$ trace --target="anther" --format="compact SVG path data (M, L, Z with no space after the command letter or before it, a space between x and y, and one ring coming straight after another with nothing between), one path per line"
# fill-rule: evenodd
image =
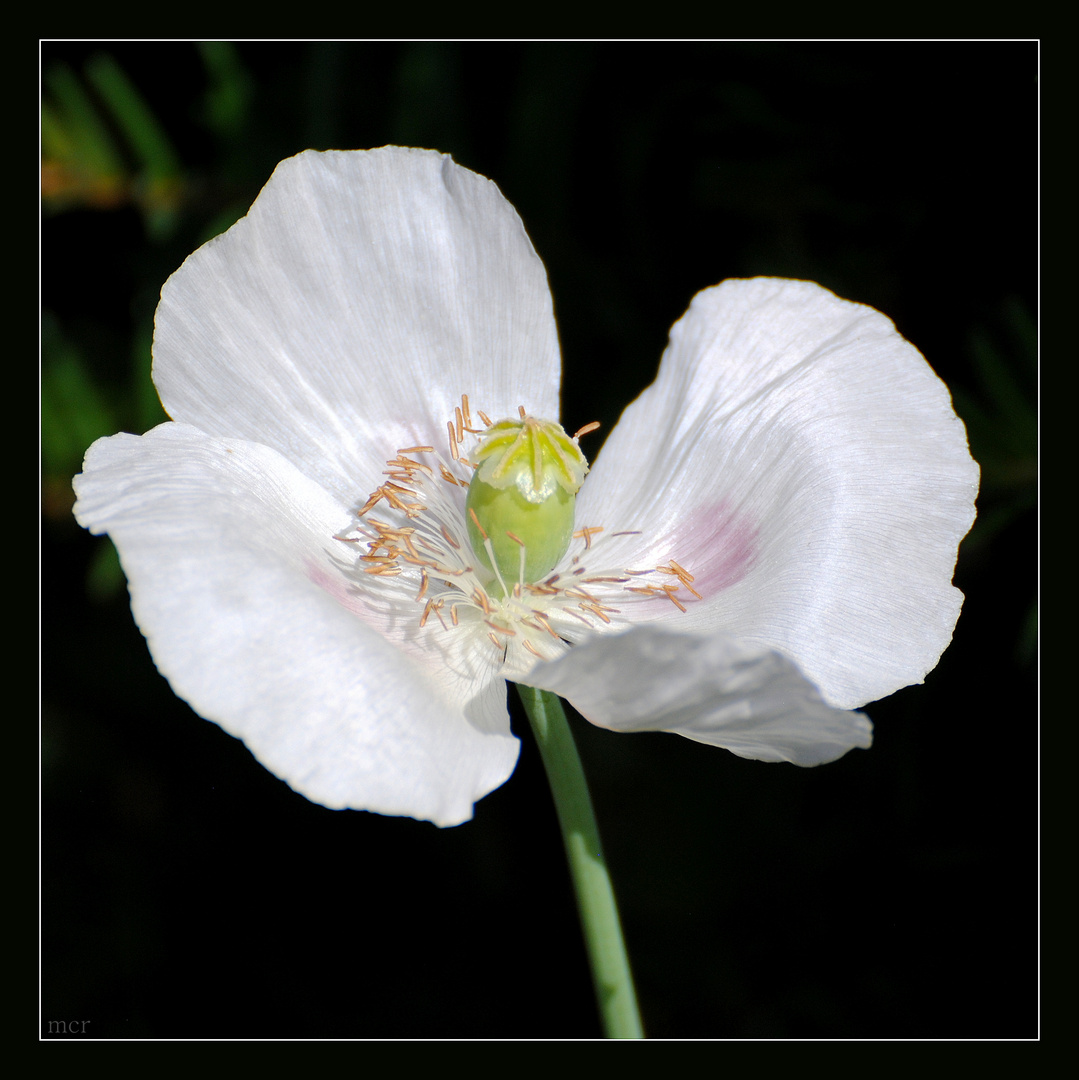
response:
M573 436L574 441L578 440L583 436L592 432L600 428L601 424L597 421L593 421L580 428Z
M481 524L473 508L469 507L468 512L473 523L484 541L488 540L488 535Z
M573 533L573 538L578 539L584 539L586 551L591 548L591 537L604 531L604 527L599 526L597 527L585 527Z

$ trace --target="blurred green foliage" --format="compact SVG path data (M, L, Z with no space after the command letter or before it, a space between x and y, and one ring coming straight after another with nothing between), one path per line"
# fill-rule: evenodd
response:
M180 163L168 136L137 89L109 53L99 53L86 62L82 80L60 61L47 66L44 76L45 94L42 104L42 174L43 202L46 213L88 207L111 210L130 201L140 209L150 239L166 240L174 231L183 182Z

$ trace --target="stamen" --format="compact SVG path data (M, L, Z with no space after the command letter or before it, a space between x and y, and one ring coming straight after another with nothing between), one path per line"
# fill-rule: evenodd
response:
M384 542L376 545L372 545L372 553L361 557L361 561L394 565L396 564L397 558L400 553ZM373 553L381 547L385 547L389 555L381 556Z
M402 474L405 480L413 483L416 472L421 472L429 475L433 475L430 467L424 463L412 460L403 456L391 460L386 463L395 468L384 471L386 475L392 475L396 472ZM399 451L399 456L411 450ZM430 449L422 447L418 450Z
M382 489L380 488L371 494L364 506L358 512L358 516L362 517L378 503L383 497Z
M574 434L573 439L576 443L583 435L588 434L600 428L601 424L596 420L585 425Z
M495 556L493 544L488 536L484 533L483 540L483 544L491 566L493 568L496 578L504 596L508 595L510 591L507 587L500 570ZM482 527L480 527L478 521L476 521L477 528L483 533ZM475 521L475 514L470 508L469 511Z
M506 529L506 534L509 539L519 545L519 558L518 581L514 586L514 596L520 597L525 576L527 555L526 546L523 540L511 531Z
M543 629L555 639L561 641L560 635L553 629L550 623L549 618L546 613L538 610L534 610L530 613L539 623Z
M471 518L482 537L486 541L488 540L488 536L479 521L473 508L469 508L469 513Z
M584 539L586 551L591 548L591 537L604 531L604 527L600 526L598 527L585 527L577 531L572 534L574 539Z
M671 558L668 566L657 566L656 571L660 573L676 576L684 587L692 594L699 599L703 599L690 583L694 580L694 576L687 571Z
M525 587L531 594L538 596L557 596L560 591L559 587L546 583L538 583L526 584Z
M675 595L678 587L673 585L662 586L661 590L681 612L686 612L686 608Z
M597 599L583 588L568 588L564 590L566 596L577 598L579 597L593 603L598 603Z
M605 623L609 625L611 621L598 604L588 604L582 603L578 605L581 610L590 611L601 619Z
M444 465L440 463L440 470L442 479L454 486L468 487L468 482L460 480L451 473Z
M569 615L577 619L585 625L591 627L591 624L589 620L572 608L565 609L565 614Z
M670 559L670 566L676 571L677 575L687 590L700 600L704 598L692 587L691 583L695 580L694 576L682 567L673 559Z
M420 629L425 626L433 607L433 600L428 599L419 622Z

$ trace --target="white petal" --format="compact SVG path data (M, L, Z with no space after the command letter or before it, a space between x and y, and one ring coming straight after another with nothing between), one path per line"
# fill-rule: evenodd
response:
M404 445L445 444L446 427L462 394L494 418L516 414L519 403L538 415L557 416L560 361L547 277L516 213L494 184L435 152L388 147L369 152L307 152L281 163L243 221L193 254L165 284L155 320L154 381L170 416L215 435L248 439L273 447L338 498L366 497L383 463Z
M619 731L664 730L727 749L745 758L813 765L833 760L855 747L869 747L872 727L862 714L834 709L825 704L814 686L781 654L731 638L673 633L657 627L638 627L619 635L594 638L578 646L558 660L536 666L528 682L566 697L582 715L597 725Z
M427 667L377 629L384 617L366 603L343 568L354 564L354 552L343 557L333 533L349 524L350 512L272 450L240 441L207 437L188 425L164 424L142 437L119 435L93 444L76 484L78 521L96 533L108 532L118 547L130 585L133 612L162 674L193 708L243 740L264 765L310 799L333 808L349 807L455 824L471 818L473 802L504 782L515 765L519 745L509 732L504 682L460 656L432 656ZM402 614L415 622L420 609Z
M657 380L624 414L587 479L578 502L578 522L614 529L642 529L644 537L622 540L626 561L657 564L672 558L692 573L703 601L688 600L684 616L668 603L655 602L653 617L674 620L673 629L723 633L788 654L833 706L853 708L923 679L950 640L963 597L951 584L958 544L972 523L979 475L947 390L914 347L899 336L890 320L871 308L846 302L812 283L771 279L733 280L699 294L672 333Z

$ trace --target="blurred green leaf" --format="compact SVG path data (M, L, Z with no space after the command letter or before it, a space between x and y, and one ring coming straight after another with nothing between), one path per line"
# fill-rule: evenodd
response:
M108 115L121 132L136 162L138 190L135 196L143 211L148 231L152 238L163 239L171 235L176 227L182 189L181 166L170 139L141 94L112 57L107 54L97 54L86 63L86 75L108 110Z
M166 131L133 83L110 55L101 52L85 63L86 86L66 65L56 62L45 73L45 95L42 105L42 187L45 208L54 211L84 206L108 210L132 201L140 208L150 238L167 239L176 229L183 192L183 175L179 158Z
M197 47L210 79L203 103L203 117L208 127L223 141L235 138L247 122L255 90L254 81L244 67L234 46L228 42L201 42Z
M218 213L199 233L199 244L205 243L229 229L246 214L249 208L249 203L235 202Z
M42 180L45 209L66 209L69 205L116 206L125 198L126 179L122 157L113 137L82 83L66 65L56 62L48 67L44 74L45 94L42 104Z
M115 410L87 373L83 357L78 348L65 339L54 316L46 311L42 321L41 427L43 468L46 476L67 479L79 469L85 451L97 438L115 433L118 427Z
M169 138L140 93L112 57L107 54L97 54L86 63L86 75L125 138L139 166L152 184L175 180L182 173L179 161Z
M98 602L104 602L113 598L124 585L126 579L120 563L118 553L114 545L108 537L100 537L94 554L87 571L86 586L88 597Z
M957 410L966 423L973 455L981 466L983 491L1033 504L1037 478L1036 333L1028 312L1018 300L1006 303L1002 314L1003 330L993 331L983 326L974 327L969 336L969 347L975 370L976 392L953 391Z
M1014 299L1004 303L998 327L975 326L968 337L975 375L976 392L954 391L955 408L966 424L972 454L981 467L981 488L978 500L978 515L970 536L963 544L967 553L987 550L1003 532L1037 507L1038 423L1036 404L1037 333L1033 320L1022 302ZM1014 654L1019 663L1028 664L1036 657L1038 626L1036 597L1016 631Z

